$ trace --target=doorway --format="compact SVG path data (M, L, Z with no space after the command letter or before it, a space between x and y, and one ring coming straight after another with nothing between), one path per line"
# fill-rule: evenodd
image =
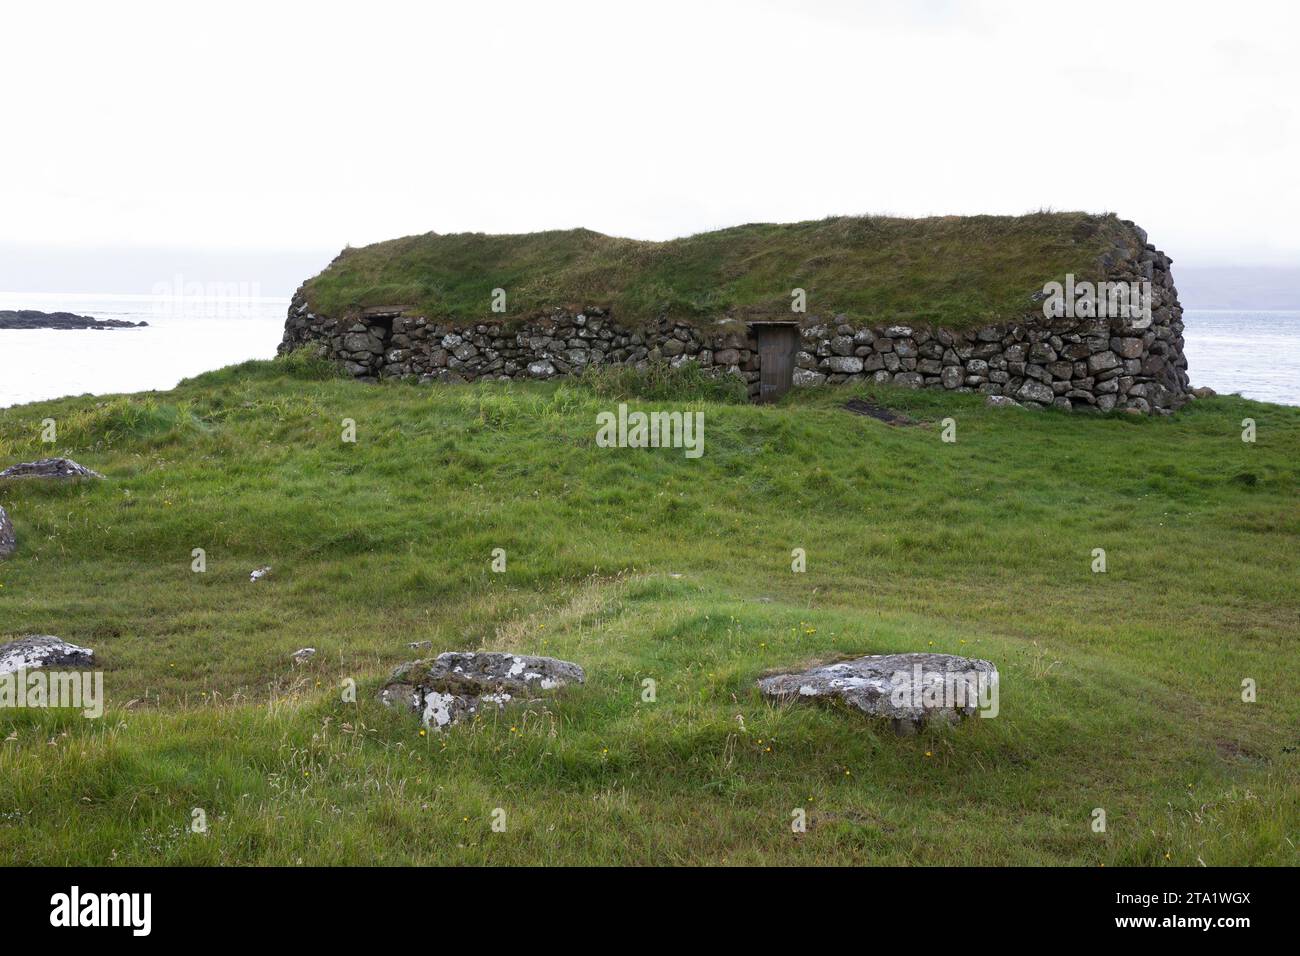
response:
M776 401L792 387L799 334L797 325L792 323L776 324L754 324L753 329L759 355L760 384L758 401L763 403Z
M362 310L361 319L363 324L367 325L372 333L383 339L386 345L392 334L395 319L403 313L403 307L370 307Z

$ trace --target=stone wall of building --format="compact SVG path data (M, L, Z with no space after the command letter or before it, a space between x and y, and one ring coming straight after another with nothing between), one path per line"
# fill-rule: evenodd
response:
M791 315L801 334L793 381L796 387L875 382L1004 396L1022 404L1084 410L1166 413L1184 404L1189 391L1180 307L1168 257L1146 241L1146 234L1134 225L1130 239L1118 243L1100 262L1109 282L1150 282L1150 319L1076 317L1046 318L1042 308L1043 290L1026 290L1026 312L1008 320L961 330L911 323L863 325L838 317ZM424 381L473 381L479 379L543 379L577 373L594 364L695 363L719 373L741 375L757 396L761 360L752 331L738 321L695 322L667 319L633 326L600 307L543 316L524 322L485 321L470 323L432 319L397 308L371 308L338 318L316 314L301 287L291 302L281 352L314 343L356 377L367 379L414 377Z

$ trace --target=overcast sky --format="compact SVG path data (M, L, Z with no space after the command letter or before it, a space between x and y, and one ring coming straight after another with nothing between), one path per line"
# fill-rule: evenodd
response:
M898 2L595 2L135 3L7 3L3 16L5 81L0 92L0 256L0 288L59 282L59 262L109 272L116 257L163 280L196 248L226 262L324 263L339 247L432 230L506 232L584 226L614 234L660 239L748 221L790 221L834 214L1020 213L1040 208L1114 211L1139 223L1181 264L1300 263L1300 138L1297 4Z

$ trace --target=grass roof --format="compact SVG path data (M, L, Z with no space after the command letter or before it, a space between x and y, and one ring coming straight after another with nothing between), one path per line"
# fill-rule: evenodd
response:
M854 322L905 321L963 327L1016 317L1035 308L1031 295L1071 271L1079 278L1101 279L1100 257L1118 245L1138 242L1132 228L1112 214L1040 212L1022 216L982 216L911 219L872 216L831 218L788 224L749 224L662 242L613 237L585 229L509 235L427 233L349 249L307 284L306 293L313 310L337 317L371 306L403 306L429 317L469 321L527 318L559 308L609 307L624 321L643 321L668 316L695 320L789 316L793 288L805 289L809 315L844 315ZM505 315L491 312L493 289L506 290Z

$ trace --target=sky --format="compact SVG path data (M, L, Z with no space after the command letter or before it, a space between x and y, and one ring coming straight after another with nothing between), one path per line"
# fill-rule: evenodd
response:
M582 226L617 235L660 240L742 222L801 220L835 214L1016 214L1039 209L1113 211L1138 222L1178 264L1299 266L1300 60L1291 49L1300 30L1300 4L1233 2L851 2L847 0L643 2L303 2L6 4L0 111L0 289L144 290L181 272L203 281L261 282L267 294L284 294L343 247L426 231L518 232Z

